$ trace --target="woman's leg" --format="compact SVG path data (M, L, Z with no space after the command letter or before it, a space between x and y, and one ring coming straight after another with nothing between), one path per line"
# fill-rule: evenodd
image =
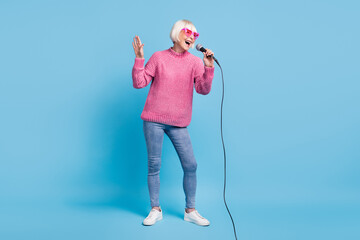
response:
M183 182L183 187L185 195L186 208L195 208L195 198L197 182L196 175L197 163L195 158L189 133L187 127L179 127L171 126L165 128L165 132L169 137L173 144L180 159L183 171L184 171Z
M147 147L148 159L148 188L149 190L151 207L155 207L160 206L159 202L160 180L160 176L159 176L161 164L161 157L163 141L164 133L164 126L160 123L151 122L147 121L143 121L143 128Z

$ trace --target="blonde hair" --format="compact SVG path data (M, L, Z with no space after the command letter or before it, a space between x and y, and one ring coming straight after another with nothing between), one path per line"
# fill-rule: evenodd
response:
M186 28L190 29L192 31L198 32L197 31L194 25L191 21L183 19L184 20L178 20L173 26L170 32L170 39L171 39L173 43L180 41L179 39L179 35L181 31L181 29ZM194 43L192 43L191 48L194 48Z

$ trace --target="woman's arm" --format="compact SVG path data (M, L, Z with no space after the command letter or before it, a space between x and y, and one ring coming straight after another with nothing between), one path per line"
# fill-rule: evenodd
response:
M197 75L196 75L194 80L195 82L195 88L196 92L203 95L207 95L211 90L212 82L214 75L214 71L215 67L209 67L202 64L202 62L198 65L197 70Z
M156 67L155 62L154 55L152 55L146 64L144 68L144 64L145 60L144 58L135 58L135 62L132 71L133 87L137 89L146 87L151 81L155 76Z
M144 64L145 60L144 57L143 48L144 44L142 44L140 39L139 36L135 36L133 41L132 44L134 49L135 55L136 56L134 65L132 71L133 87L139 89L139 88L143 88L147 86L155 76L155 72L156 68L155 59L154 55L152 55L147 63L144 69Z

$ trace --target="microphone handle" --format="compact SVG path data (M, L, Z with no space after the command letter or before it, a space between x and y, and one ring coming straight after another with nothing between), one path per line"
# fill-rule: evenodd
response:
M202 52L206 52L206 49L203 47L201 47L200 50ZM212 57L217 63L217 59L212 55L209 56Z

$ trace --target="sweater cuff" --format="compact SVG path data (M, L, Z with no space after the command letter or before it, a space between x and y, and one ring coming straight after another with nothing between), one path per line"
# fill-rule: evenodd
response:
M205 76L212 78L214 77L214 71L215 67L209 67L205 66L204 68L205 70L204 74L205 72Z
M138 58L136 57L135 59L134 68L143 68L144 66L145 59L143 58Z
M213 66L214 67L209 67L205 65L204 64L205 70L205 71L210 72L214 72L215 67Z

